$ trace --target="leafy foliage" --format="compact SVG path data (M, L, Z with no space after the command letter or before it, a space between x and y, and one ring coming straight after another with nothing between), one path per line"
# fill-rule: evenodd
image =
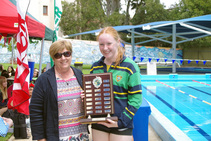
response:
M103 25L108 26L117 26L125 24L124 23L125 15L123 14L117 13L119 12L114 12L113 14L106 18L106 20L107 22Z
M204 15L210 14L211 12L211 8L210 10L211 5L211 1L209 0L181 0L179 4L174 6L170 12L170 16L169 19L173 20L177 20L182 19L194 17ZM210 36L208 37L196 39L192 41L183 43L178 45L178 47L182 48L187 47L196 48L211 47L210 45L211 43L211 38Z
M76 2L72 3L63 2L63 12L60 23L60 27L61 27L65 35L67 35L77 33L79 32L93 30L102 27L102 26L104 23L104 13L100 6L100 5L99 1L95 0L88 0L90 1L82 0L77 0ZM89 36L85 36L84 40L85 39L89 39L93 37Z
M75 3L69 3L65 1L62 1L63 8L63 12L61 17L60 26L62 30L64 35L68 35L83 32L97 29L102 28L106 26L111 26L128 25L130 24L135 25L159 21L165 21L176 20L193 17L209 14L211 13L211 0L182 0L177 4L172 5L170 9L166 9L164 5L160 3L160 0L124 0L126 8L123 10L122 0L75 0ZM186 42L176 46L182 48L187 47L209 47L211 43L211 37L207 37L194 40L190 42ZM97 40L95 35L88 34L86 35L78 36L73 38L87 40ZM169 46L169 44L158 41L152 41L143 45L158 46ZM130 38L125 37L128 35L121 33L121 36L124 41L130 42ZM135 11L133 18L130 14L130 9ZM136 39L136 41L143 41L147 38L139 38L141 39ZM12 48L11 43L7 47L11 52ZM171 40L171 37L168 39Z
M0 46L4 47L8 49L8 51L12 52L12 46L13 44L15 50L17 47L17 43L15 39L13 41L12 39L9 43L8 39L5 43L0 43ZM33 40L31 37L29 40L30 44L34 44L35 48L36 46L39 42L38 40Z
M160 21L164 21L168 19L168 11L164 9L164 7L161 3L160 5L160 0L145 0L145 2L142 1L143 4L138 4L138 5L135 16L133 18L131 21L132 21L133 25L142 24L151 22Z

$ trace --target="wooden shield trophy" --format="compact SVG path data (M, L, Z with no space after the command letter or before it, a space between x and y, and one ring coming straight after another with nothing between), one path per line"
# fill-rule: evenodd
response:
M84 124L88 124L107 121L107 119L110 119L114 121L116 121L119 119L116 117L111 117L110 114L114 114L114 110L113 91L113 84L112 73L99 73L97 74L84 74L83 77L83 83L85 96L84 101L84 108L86 119L82 119L81 118L80 123ZM100 115L100 117L92 117L92 116Z

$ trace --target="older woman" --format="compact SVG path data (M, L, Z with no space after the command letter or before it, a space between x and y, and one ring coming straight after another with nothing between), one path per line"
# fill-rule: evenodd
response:
M49 140L50 141L63 141L72 139L77 140L88 140L87 125L83 125L79 123L80 119L84 118L84 114L82 101L80 96L82 92L82 72L75 68L70 66L72 59L72 46L70 42L66 40L60 40L53 43L49 49L49 53L54 62L54 66L37 78L31 99L30 108L30 118L32 134L34 140L43 141Z

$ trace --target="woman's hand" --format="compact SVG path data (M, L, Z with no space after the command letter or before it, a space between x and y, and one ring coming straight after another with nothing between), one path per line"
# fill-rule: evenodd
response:
M83 103L83 100L85 97L84 91L82 89L81 93L80 97L81 97Z
M117 121L114 121L110 119L107 119L107 122L98 122L98 124L101 124L108 127L108 128L113 127L118 127Z

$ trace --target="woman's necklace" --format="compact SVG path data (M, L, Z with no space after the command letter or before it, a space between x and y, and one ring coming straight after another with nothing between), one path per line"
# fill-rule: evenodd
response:
M69 85L68 81L67 80L69 79L65 80L64 78L61 73L60 73L57 71L56 71L58 75L59 75L62 80L64 80L67 85Z

